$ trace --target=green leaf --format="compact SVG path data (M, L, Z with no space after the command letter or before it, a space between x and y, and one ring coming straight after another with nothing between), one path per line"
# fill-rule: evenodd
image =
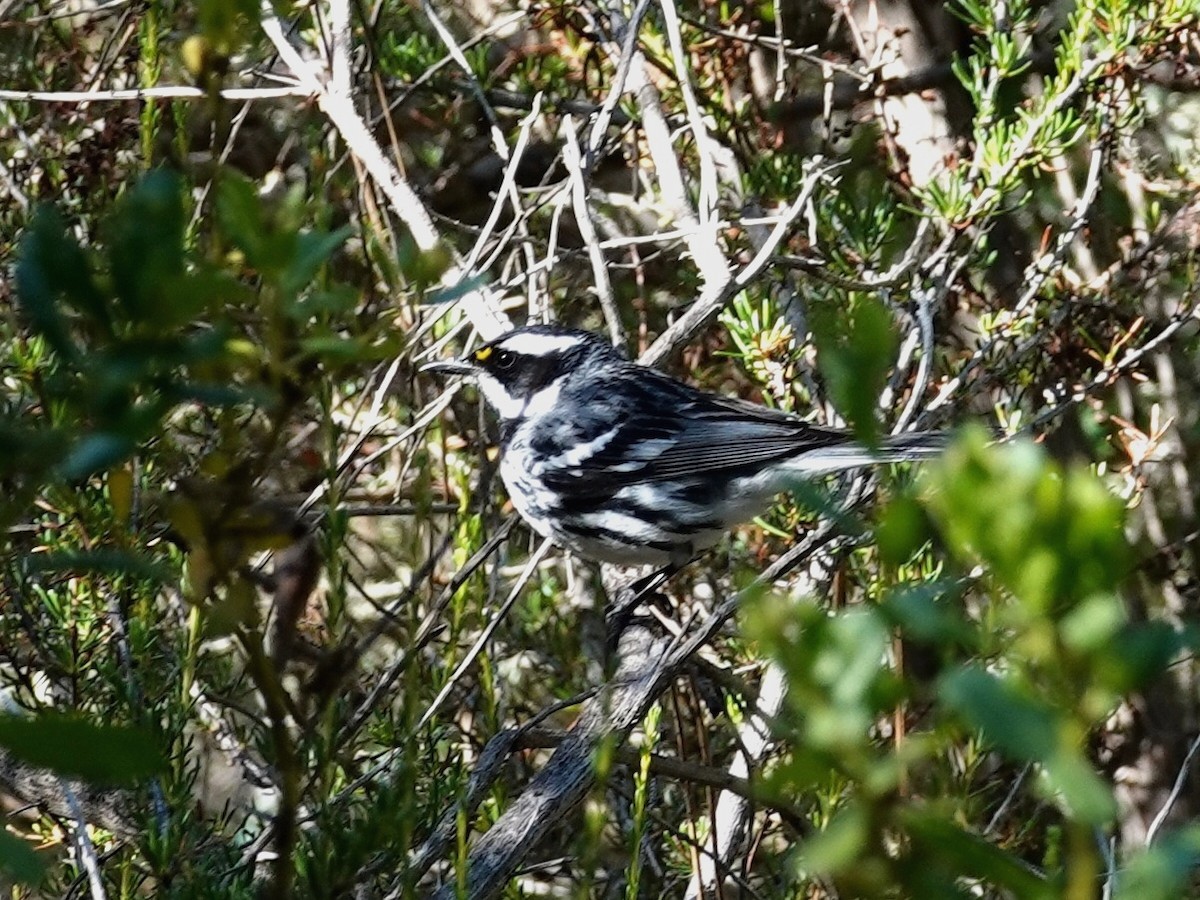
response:
M880 605L881 612L900 627L908 638L939 645L968 644L972 641L973 632L962 619L954 600L944 601L945 596L954 589L954 584L947 580L931 581L897 585Z
M912 496L905 494L894 498L883 510L875 530L876 540L882 560L888 565L899 566L911 559L930 537L927 519L919 502Z
M239 576L234 578L228 586L224 597L205 608L204 627L205 635L210 638L218 637L229 634L244 626L258 624L258 593L256 588L245 579Z
M1069 744L1066 716L1043 701L1032 696L1011 678L1001 678L973 665L942 677L939 687L941 699L990 742L1013 759L1040 763L1049 792L1057 796L1073 817L1096 824L1108 821L1116 811L1110 789L1095 773L1078 748Z
M882 302L868 295L853 294L847 307L841 308L832 303L817 303L810 308L810 318L819 368L827 383L831 398L860 440L869 446L877 446L880 439L880 427L876 416L877 402L895 357L898 340L890 314Z
M218 183L215 204L216 217L222 230L245 255L250 265L261 266L267 235L267 229L261 203L251 182L243 176L230 171L224 171Z
M297 235L292 256L285 267L280 284L282 291L287 295L296 295L311 282L321 267L353 232L352 226L345 226L331 233L316 232L303 232Z
M1013 855L1006 852L975 834L965 831L933 810L910 806L901 809L900 815L913 843L911 858L919 865L927 865L932 861L957 877L966 877L983 880L995 887L1011 891L1012 895L1027 900L1053 896L1054 892L1046 880Z
M82 250L66 233L65 225L57 212L50 207L41 207L35 215L23 239L15 275L18 301L21 309L32 328L43 336L49 346L65 360L76 360L81 353L71 338L68 323L58 304L63 297L78 309L107 324L107 313L102 300L91 281L88 265Z
M35 884L41 880L45 869L43 862L28 843L0 828L0 872L13 881L29 885ZM0 877L0 881L6 880Z
M185 220L180 179L174 173L161 169L150 173L123 198L107 225L108 253L113 281L120 304L132 322L165 325L176 319L171 311L175 301L172 288L184 271L184 244Z
M1067 646L1082 653L1094 653L1107 649L1126 621L1125 611L1119 599L1111 594L1098 594L1083 601L1062 619L1060 628L1064 642Z
M1047 760L1058 750L1059 720L1053 708L1028 694L1009 679L1002 679L976 666L970 666L944 675L938 688L941 699L975 729L980 730L990 742L1016 759L1039 762Z
M1116 900L1175 900L1188 895L1188 887L1194 887L1192 875L1200 861L1200 826L1194 825L1164 836L1157 841L1152 848L1138 854L1128 861L1117 881Z
M1043 777L1051 794L1057 794L1061 804L1072 817L1094 825L1100 825L1112 820L1116 813L1116 805L1109 785L1096 774L1088 760L1075 748L1061 746L1052 756L1042 763Z
M835 873L853 865L861 856L869 836L869 824L866 811L858 804L852 803L838 811L825 829L802 844L798 857L799 868L807 874Z
M1025 616L1060 618L1080 603L1100 595L1113 594L1127 571L1128 547L1123 531L1124 507L1092 472L1082 467L1064 470L1048 459L1041 448L1026 441L1016 441L1000 446L990 446L990 436L981 428L966 429L939 461L928 467L929 509L954 555L970 565L981 559L1019 601Z
M0 744L21 760L32 765L51 769L63 775L80 778L95 784L127 785L136 783L166 770L166 761L159 749L155 734L146 728L94 724L77 717L56 713L47 713L34 718L0 717Z

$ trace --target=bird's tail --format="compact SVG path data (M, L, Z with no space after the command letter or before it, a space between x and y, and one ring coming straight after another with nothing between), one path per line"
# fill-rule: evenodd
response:
M949 445L951 436L947 431L928 431L924 432L911 432L887 436L876 453L877 462L895 462L919 460L939 456Z
M929 431L925 432L911 432L885 437L879 446L872 449L852 440L811 450L799 456L789 463L787 468L796 474L809 475L829 474L849 469L900 462L915 461L939 456L950 443L950 433Z

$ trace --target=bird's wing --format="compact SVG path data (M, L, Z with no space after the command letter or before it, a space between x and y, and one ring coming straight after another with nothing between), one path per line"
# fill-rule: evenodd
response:
M620 412L621 427L609 442L584 458L543 474L549 486L573 491L611 493L614 488L626 484L740 470L752 472L769 463L792 457L811 449L853 442L847 433L811 425L785 413L735 399L701 392L652 371L640 374L635 387L623 393Z
M671 478L695 472L702 473L724 470L732 472L741 469L753 471L767 464L796 456L809 450L851 443L853 438L843 432L811 425L783 412L734 399L696 392L682 411L683 426L671 446L650 462L647 475L651 478Z

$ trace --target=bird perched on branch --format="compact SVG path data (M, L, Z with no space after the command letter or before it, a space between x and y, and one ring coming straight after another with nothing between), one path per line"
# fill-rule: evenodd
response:
M701 391L651 368L630 361L598 334L554 326L536 325L514 329L459 360L428 363L422 370L462 375L474 380L501 422L501 475L516 509L536 532L588 559L625 565L682 566L731 528L763 512L776 495L803 479L864 466L926 458L938 454L947 441L942 433L910 433L886 438L878 448L868 449L846 431L811 424L782 411Z

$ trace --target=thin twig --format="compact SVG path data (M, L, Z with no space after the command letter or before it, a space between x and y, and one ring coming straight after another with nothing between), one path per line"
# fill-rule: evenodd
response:
M348 146L386 195L394 212L407 226L418 248L427 253L439 248L440 240L431 216L414 190L379 146L370 130L354 108L352 97L339 95L326 87L327 76L317 64L306 61L290 43L271 5L268 1L263 6L261 27L299 84L307 88ZM465 292L455 305L466 312L478 332L486 338L494 337L511 328L511 324L488 289L482 285ZM459 262L448 267L442 278L442 285L451 291L470 276Z
M588 254L596 290L609 332L610 338L614 346L624 346L625 336L603 253L601 249L588 202L582 156L572 117L566 116L562 128L564 136L564 161L570 179L572 204L577 226Z
M106 900L106 895L101 878L100 867L95 848L87 832L87 826L82 808L74 791L67 779L59 779L60 786L74 822L72 830L78 857L86 873L91 897L95 900Z
M75 91L47 91L0 89L0 101L11 102L19 101L81 105L98 102L148 101L162 99L207 99L212 95L201 88L177 85L140 88ZM249 101L311 96L311 89L300 84L275 87L243 88L222 88L217 92L220 97L227 100Z
M700 866L689 886L686 896L690 898L708 897L716 887L720 876L719 863L728 864L744 843L747 821L750 813L752 794L722 789L712 814L712 825L716 844L713 855L702 855ZM738 740L740 747L729 769L730 778L747 781L752 770L760 765L771 744L771 735L767 720L777 717L787 693L787 681L782 665L769 661L763 678L755 710L738 729Z
M476 640L433 701L429 705L416 725L418 731L435 715L440 706L461 677L473 663L520 596L522 591L544 557L554 544L550 539L546 537L530 557L507 598L493 615Z
M1165 802L1151 823L1146 833L1145 844L1148 848L1152 844L1161 829L1182 792L1190 774L1191 763L1196 755L1200 750L1200 734L1191 743L1174 781L1172 788Z
M731 279L718 279L707 284L695 303L660 336L638 360L647 365L654 365L668 356L679 346L692 339L723 306L728 300L752 281L771 261L777 248L787 235L792 224L807 205L818 182L838 166L825 164L818 160L807 175L795 200L786 207L775 226L754 257Z

